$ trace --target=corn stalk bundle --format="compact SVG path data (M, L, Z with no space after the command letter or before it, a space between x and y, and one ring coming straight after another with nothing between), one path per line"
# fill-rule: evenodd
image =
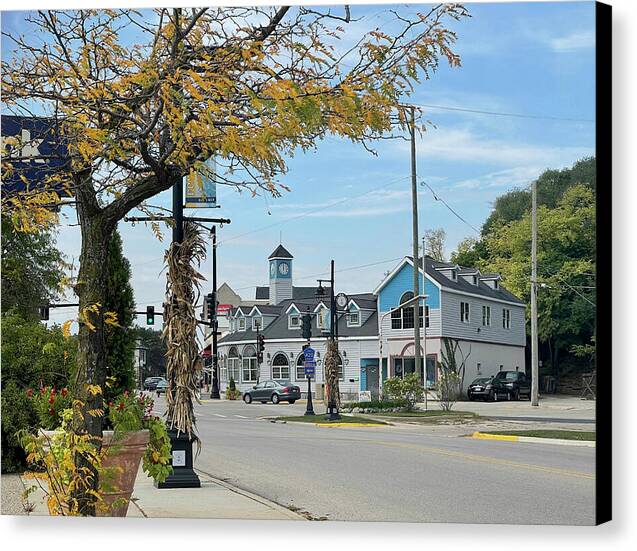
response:
M202 366L202 362L196 337L197 323L195 305L200 295L200 281L204 279L197 269L205 257L205 242L195 224L187 221L184 225L184 235L181 244L172 244L165 256L165 262L168 268L166 290L167 301L164 307L164 323L162 336L167 346L166 362L168 383L168 388L166 393L168 408L167 414L169 427L185 433L198 441L193 432L195 426L194 401L200 402L197 396L197 384Z
M328 339L327 344L327 348L324 360L326 383L326 397L328 405L331 401L337 408L340 408L340 393L339 388L338 365L339 360L338 347L337 343L335 339Z

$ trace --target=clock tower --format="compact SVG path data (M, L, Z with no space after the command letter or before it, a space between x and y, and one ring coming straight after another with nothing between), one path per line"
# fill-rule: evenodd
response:
M292 298L292 264L293 256L280 244L269 257L269 302L272 304L277 304L284 300Z

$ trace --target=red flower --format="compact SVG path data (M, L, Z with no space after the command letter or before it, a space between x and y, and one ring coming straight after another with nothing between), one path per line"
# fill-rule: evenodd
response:
M124 391L124 396L127 397L129 396L129 391L127 390Z
M111 401L109 401L108 404L109 407L113 407L113 402Z
M29 388L26 392L26 393L28 397L32 397L33 395L33 389Z
M55 415L55 411L54 408L50 408L49 410L49 414L54 415Z
M44 395L45 391L44 387L41 387L40 390L40 394L43 395Z
M63 387L61 391L61 396L65 398L68 393L68 391L66 387Z
M51 396L55 396L57 392L56 388L54 385L51 391Z
M120 402L120 403L117 408L117 411L120 411L124 409L125 407L125 406L124 402Z
M51 394L51 395L48 401L50 405L54 404L55 400L54 394Z

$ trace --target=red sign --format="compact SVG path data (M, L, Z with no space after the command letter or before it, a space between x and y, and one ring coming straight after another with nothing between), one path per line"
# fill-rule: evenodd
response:
M230 304L218 304L217 307L217 315L219 315L223 316L227 315L229 311L233 306Z

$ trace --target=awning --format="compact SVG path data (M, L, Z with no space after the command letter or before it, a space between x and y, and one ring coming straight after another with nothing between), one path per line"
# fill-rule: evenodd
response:
M201 352L201 356L204 358L207 358L212 356L212 354L211 345L207 345Z

